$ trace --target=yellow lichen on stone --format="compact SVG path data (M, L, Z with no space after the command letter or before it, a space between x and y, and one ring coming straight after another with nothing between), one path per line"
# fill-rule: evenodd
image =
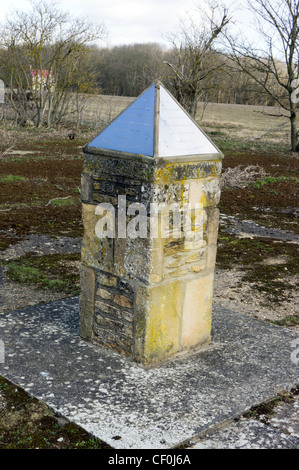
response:
M170 181L169 166L165 165L166 166L160 166L156 168L155 169L155 180L154 178L155 184L169 184Z
M149 288L149 308L146 328L144 353L147 361L158 361L171 355L179 350L179 344L182 290L182 285L180 281L176 281L169 283L164 283L160 285Z

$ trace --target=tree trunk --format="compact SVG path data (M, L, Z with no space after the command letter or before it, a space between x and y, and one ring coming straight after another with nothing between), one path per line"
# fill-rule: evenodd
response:
M291 151L296 152L298 152L299 150L297 146L298 145L297 128L297 119L296 106L295 104L291 102L290 118L291 128Z
M191 100L190 109L189 107L189 112L192 118L195 119L197 110L197 106L198 96L195 92Z
M43 111L40 107L38 110L37 117L37 128L41 128L43 125Z

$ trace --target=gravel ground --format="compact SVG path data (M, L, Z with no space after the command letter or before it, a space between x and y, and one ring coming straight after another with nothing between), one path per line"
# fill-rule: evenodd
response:
M269 304L267 295L252 289L251 284L241 280L245 273L237 269L227 270L223 270L217 269L215 273L214 294L214 304L247 314L260 319L270 321L275 321L282 320L289 316L299 315L299 297L298 290L289 291L287 300L278 304ZM299 324L292 328L299 329Z
M5 276L5 267L0 269L0 311L8 311L33 305L55 301L66 297L65 293L47 289L42 289L30 284L21 284L8 280ZM46 235L30 235L29 237L17 244L11 246L0 253L0 259L7 261L16 259L24 255L29 253L36 256L56 254L67 254L80 253L81 247L81 238L62 237L52 238ZM79 276L79 262L76 267Z
M0 253L0 260L12 260L29 253L33 254L37 256L55 254L66 254L79 253L81 248L81 238L61 237L54 238L46 235L31 234L24 240L15 245L13 245Z

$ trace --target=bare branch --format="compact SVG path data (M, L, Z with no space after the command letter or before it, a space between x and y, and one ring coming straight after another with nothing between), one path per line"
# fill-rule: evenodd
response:
M274 1L266 0L248 0L249 5L259 22L261 42L264 41L266 48L265 50L255 48L251 45L240 43L234 38L227 36L231 51L231 57L238 67L255 81L280 107L288 112L288 117L291 123L291 147L294 152L297 148L297 135L296 120L297 114L296 103L294 100L294 91L296 91L294 84L298 79L299 11L299 0L278 0ZM279 61L274 51L274 48L283 52L282 62ZM282 112L281 116L286 117ZM267 30L264 28L267 24Z
M198 25L192 20L180 22L178 33L171 35L169 39L173 47L174 57L173 61L165 60L163 61L171 69L172 75L169 76L177 98L180 103L185 107L194 118L196 114L198 97L204 92L205 88L211 85L210 77L223 67L225 63L216 52L214 47L217 39L226 27L230 20L227 9L223 9L212 7L209 11L201 10L202 18L209 19Z

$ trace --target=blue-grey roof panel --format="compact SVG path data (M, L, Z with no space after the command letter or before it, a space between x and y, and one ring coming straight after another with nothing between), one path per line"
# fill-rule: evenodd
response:
M155 103L155 84L148 89L120 115L101 133L88 145L97 148L150 156L154 156L154 125Z

